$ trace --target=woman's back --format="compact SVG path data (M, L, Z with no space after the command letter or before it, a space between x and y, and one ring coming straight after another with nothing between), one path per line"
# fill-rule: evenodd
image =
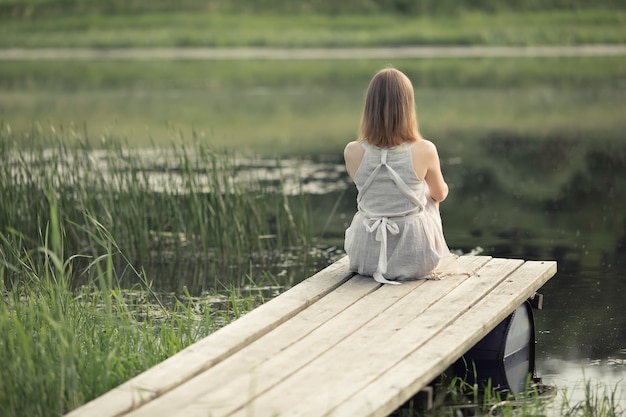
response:
M426 205L425 190L425 185L423 181L419 180L415 174L410 151L414 143L409 143L389 149L386 156L386 165L392 168L400 177L413 193L414 199L409 199L395 183L388 169L379 169L375 179L370 184L365 193L364 186L380 162L382 149L369 145L365 142L361 144L366 150L359 168L355 176L354 181L360 194L359 206L365 211L372 214L384 215L393 217L403 215Z

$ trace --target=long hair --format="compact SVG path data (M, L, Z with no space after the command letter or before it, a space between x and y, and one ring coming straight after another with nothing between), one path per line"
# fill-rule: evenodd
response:
M405 74L393 68L387 68L380 71L372 78L367 91L364 109L361 121L359 139L379 147L390 147L399 145L406 142L416 142L420 137L418 131L417 118L415 108L413 85Z

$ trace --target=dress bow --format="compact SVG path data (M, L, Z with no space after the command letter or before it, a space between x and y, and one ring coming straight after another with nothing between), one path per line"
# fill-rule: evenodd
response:
M379 218L365 219L363 223L366 229L370 233L376 233L375 236L376 241L380 242L380 250L377 269L373 276L376 281L381 283L398 285L400 283L398 282L386 280L383 275L387 272L387 239L388 233L395 235L399 233L399 227L395 221L391 220L387 217L377 217Z

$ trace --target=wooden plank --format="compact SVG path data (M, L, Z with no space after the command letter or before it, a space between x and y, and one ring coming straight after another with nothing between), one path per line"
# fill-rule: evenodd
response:
M345 257L338 261L280 295L257 308L237 320L164 361L97 398L67 414L68 417L84 417L89 416L108 417L118 416L132 410L174 388L230 356L277 327L338 287L354 275L348 271L348 259Z
M372 279L357 276L301 313L261 339L238 353L224 362L224 367L218 366L202 374L190 382L189 386L204 385L204 398L209 397L211 415L216 417L233 408L243 407L248 400L302 367L322 351L330 348L340 340L360 326L364 320L379 313L388 304L393 304L396 300L391 297L379 297L381 302L368 312L363 312L359 303L353 302L349 307L337 313L347 313L355 319L347 321L334 314L331 320L320 320L319 311L336 310L335 305L342 302L340 297L353 299L353 295L348 293L338 294L341 290L354 280L370 288L380 289L381 285ZM165 409L149 404L144 414L133 414L132 417L155 415L154 412L164 415L177 415L192 416L193 412L188 407L180 408L177 414L161 413ZM249 359L257 352L264 352L271 346L278 343L284 346L279 355L274 355L256 360ZM309 322L319 323L305 338L294 340L293 332ZM186 388L182 386L187 403L196 396L190 396ZM195 408L203 415L207 414L207 408L203 406ZM220 380L219 386L210 387L210 380ZM379 293L370 292L366 297L369 299ZM283 358L281 366L275 363L278 357ZM222 372L223 379L215 373L218 369ZM403 290L408 293L411 287L406 285ZM334 331L326 331L327 327L332 327ZM170 401L164 397L163 402Z
M207 415L210 409L211 416L216 417L238 410L253 407L256 398L327 351L374 318L386 311L396 309L398 314L406 315L407 307L396 308L406 296L422 288L425 281L421 280L397 286L384 286L364 297L310 334L287 349L252 368L242 370L230 368L231 379L223 380L223 385L216 390L209 390L200 398L194 399L187 396L190 405L180 409L176 415L183 416ZM314 316L317 305L325 301L323 299L283 325L277 331L287 327L301 327L302 317L309 313ZM467 277L459 277L458 283L453 279L441 282L439 298ZM488 261L488 257L478 257L459 261L473 268ZM254 344L263 351L263 340L281 337L273 333ZM211 370L201 377L204 379L213 377ZM238 355L248 356L248 349L244 349ZM374 283L372 278L361 278L367 282ZM152 410L159 413L158 406ZM288 330L285 335L290 338ZM427 301L432 297L424 297ZM240 374L238 378L231 376ZM233 358L236 362L241 359ZM190 383L197 384L198 380ZM332 297L332 293L325 298Z
M320 346L327 350L364 322L378 315L390 305L397 309L396 314L407 316L406 312L410 310L406 306L398 309L396 304L405 294L409 293L424 282L405 283L401 286L385 286L374 294L370 294L358 304L345 312L311 337L264 364L258 368L254 369L253 376L244 376L248 380L255 378L255 395L242 396L242 392L248 392L250 385L235 381L226 383L223 389L209 393L193 408L201 414L206 414L208 408L214 417L231 410L242 408L242 397L244 403L253 400L255 396L272 387L272 385L282 380L290 373L307 364L305 360L319 356L324 350L320 350ZM440 296L446 293L457 284L452 279L447 281L441 281L440 290ZM479 263L484 263L488 258L463 259L472 269ZM180 415L193 415L188 407L180 411ZM298 327L298 317L293 318L294 325ZM425 300L429 300L433 298L426 295ZM370 277L366 279L372 281Z
M522 264L522 261L493 259L479 270L479 275L467 279L420 314L405 322L402 317L392 314L382 314L332 349L319 356L297 373L287 378L263 395L255 399L251 406L256 415L320 416L333 409L346 399L359 393L371 380L396 364L414 350L431 339L495 287L508 275ZM442 281L428 281L424 287L437 287L446 282ZM240 409L231 415L241 416L246 414L250 409ZM418 304L423 298L416 297L412 301ZM393 287L385 286L389 291L393 291Z
M417 282L399 289L390 297L386 287L380 288L363 299L368 301L357 303L298 342L253 369L247 369L238 378L225 382L221 389L208 392L193 403L191 407L187 407L179 411L175 416L204 416L209 409L213 417L222 416L253 403L257 397L299 370L336 345L377 315L394 304L400 298L404 296L401 292L409 292L423 283ZM296 327L300 325L300 317L296 317L281 327L291 325ZM245 395L241 395L243 388L248 388ZM370 278L365 279L369 282L374 281ZM253 390L249 389L253 385Z
M193 399L209 393L217 394L225 392L224 387L236 386L233 390L227 389L226 399L244 399L248 391L257 384L254 370L291 346L297 343L343 311L349 308L362 298L376 290L382 285L372 280L356 276L297 315L298 321L289 320L251 344L243 348L214 366L140 408L129 413L126 417L157 416L173 416ZM296 357L293 365L297 366L304 358ZM215 400L217 405L223 400Z
M384 374L375 376L366 387L360 390L358 397L348 398L338 407L330 411L325 415L385 416L391 413L441 373L452 363L473 346L487 333L503 320L554 275L557 269L556 262L528 261L511 275L500 285L436 336L429 344L422 345ZM459 334L467 335L463 344L459 344Z

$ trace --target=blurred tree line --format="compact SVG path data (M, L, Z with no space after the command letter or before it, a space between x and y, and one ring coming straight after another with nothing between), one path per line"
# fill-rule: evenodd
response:
M24 18L70 14L109 14L188 11L223 13L325 14L389 14L412 15L456 14L468 11L479 11L491 13L502 12L560 10L599 8L626 9L626 0L446 0L303 0L297 1L287 0L107 0L0 0L0 17Z

